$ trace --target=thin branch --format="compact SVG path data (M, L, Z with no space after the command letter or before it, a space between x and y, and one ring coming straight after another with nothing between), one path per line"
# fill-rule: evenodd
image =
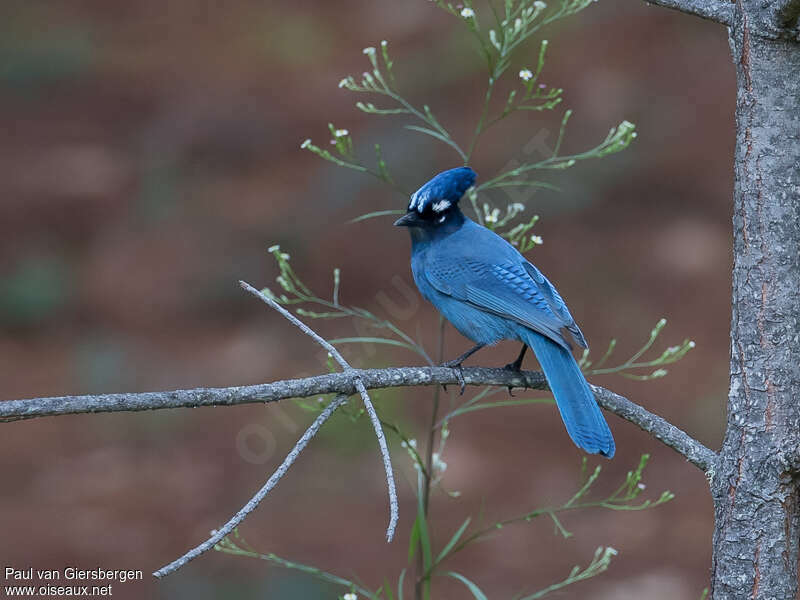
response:
M646 3L676 10L722 24L729 27L733 24L734 3L724 0L645 0Z
M377 438L381 454L387 481L390 509L390 521L388 525L386 534L387 542L391 542L394 536L398 520L399 510L395 483L390 456L384 433L377 413L369 397L363 382L359 378L355 378L354 382L363 402Z
M343 368L345 374L350 374L355 388L360 395L373 427L379 446L386 476L389 499L390 517L386 535L388 543L393 539L398 519L399 510L391 459L380 420L363 383L350 365L334 347L291 313L285 308L263 293L244 281L240 281L240 286L246 291L252 294L277 311L293 324L323 347Z
M717 460L717 454L679 428L673 425L661 417L648 411L642 407L626 398L602 387L591 385L596 398L601 407L634 424L683 456L690 462L707 474L713 473Z
M342 367L345 371L351 370L351 366L342 356L336 348L310 328L285 308L246 282L240 280L239 284L244 290L254 295L279 313L296 326L304 333L312 338L328 352Z
M263 487L226 523L220 528L212 532L208 540L189 551L179 558L153 573L154 576L160 578L173 572L200 555L210 550L236 528L259 504L285 474L311 439L315 436L321 427L340 406L347 400L347 396L342 394L337 396L316 418Z
M354 370L350 372L334 373L257 385L226 388L207 388L134 394L116 394L43 398L0 402L0 421L10 421L56 415L107 412L138 411L209 406L226 406L255 403L266 403L291 398L310 397L333 393L351 395L358 393L352 377L357 376L366 389L458 384L459 378L453 369L442 367L403 367L397 368ZM633 423L682 455L693 464L708 473L714 470L717 457L715 453L672 424L625 398L602 387L592 386L599 404L607 410ZM463 378L466 385L524 388L543 390L548 388L542 372L525 371L518 373L500 368L464 367Z

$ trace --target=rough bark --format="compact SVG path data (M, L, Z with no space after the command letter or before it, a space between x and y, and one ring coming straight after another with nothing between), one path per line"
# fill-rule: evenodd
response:
M733 4L727 0L646 0L647 4L652 4L690 14L712 21L730 26L733 20Z
M741 2L736 6L730 40L737 73L737 140L735 160L733 303L731 334L731 368L727 431L711 483L716 519L712 554L712 600L751 599L795 600L798 589L798 542L800 534L800 512L798 474L800 439L800 191L800 46L795 39L800 2Z

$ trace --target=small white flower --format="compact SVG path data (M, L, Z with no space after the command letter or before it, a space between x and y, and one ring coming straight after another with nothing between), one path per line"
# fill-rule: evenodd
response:
M472 8L466 7L461 10L461 16L466 19L473 18L474 18L475 14L475 12Z
M344 594L343 599L344 600L357 600L357 595L354 593L351 592L349 593Z
M442 460L439 453L433 453L432 458L432 466L434 471L439 473L443 473L447 468L447 463Z
M520 18L516 18L518 19L515 19L514 27L515 31L519 31L521 29L522 25L522 19Z
M415 439L410 439L408 442L408 444L411 448L416 449L417 447L417 440Z
M644 490L646 489L646 485L642 483L639 483L638 482L637 487L640 490Z
M536 0L533 4L533 5L536 9L541 10L545 9L548 5L546 3L540 0Z
M351 78L347 77L341 80L338 85L339 88L342 88L348 85L349 85L350 81L350 79Z
M493 46L499 50L501 49L501 45L499 41L497 36L497 32L493 29L492 28L489 32L489 39Z
M510 209L515 212L521 212L525 210L526 206L522 203L515 203L511 205Z
M334 136L337 138L345 137L345 136L349 135L349 131L346 129L336 129L334 132Z
M690 341L688 345L689 348L695 348L696 345L694 341Z
M618 551L614 548L612 547L608 547L606 550L606 554L610 556L614 556L618 555Z
M280 246L276 244L277 245L274 245L269 248L268 247L268 252L271 253L276 251L280 249Z
M532 235L530 239L532 240L530 241L537 245L541 245L543 244L543 240L541 236L537 235Z
M529 81L533 78L533 74L531 70L524 68L526 69L522 69L519 73L519 77L524 81Z
M303 141L300 147L302 148L300 149L304 149L308 148L311 144L311 139L307 139Z
M371 55L375 54L376 51L374 47L367 47L362 50L362 52L366 55Z
M488 223L497 223L499 220L500 212L498 208L494 208L491 212L486 214L485 221Z
M388 42L386 40L382 40L381 42L381 46L385 48L386 46L387 48Z

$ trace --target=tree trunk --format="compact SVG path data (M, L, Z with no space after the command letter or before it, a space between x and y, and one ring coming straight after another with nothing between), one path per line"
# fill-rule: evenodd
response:
M711 596L713 600L754 599L795 600L798 589L798 542L800 534L800 322L800 44L794 39L800 2L768 3L738 0L729 39L737 71L737 143L735 160L733 301L730 378L727 431L715 473L711 473L711 486L715 507Z

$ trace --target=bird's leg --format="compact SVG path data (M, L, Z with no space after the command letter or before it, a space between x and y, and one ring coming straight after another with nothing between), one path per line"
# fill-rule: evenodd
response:
M508 364L503 368L516 372L520 372L524 357L526 353L527 349L527 345L523 344L520 352L517 358L514 362Z
M460 367L463 362L473 354L484 347L486 344L478 344L466 352L455 359L443 363L439 366L451 368L455 368Z
M504 368L513 372L517 373L521 373L521 368L527 349L527 345L523 344L520 352L516 360L512 363L507 364ZM508 386L508 394L513 398L512 387Z
M465 381L463 375L462 363L473 354L485 346L485 344L478 344L469 350L455 359L446 362L441 365L443 367L451 368L455 370L460 389L460 395L463 395L465 388Z

